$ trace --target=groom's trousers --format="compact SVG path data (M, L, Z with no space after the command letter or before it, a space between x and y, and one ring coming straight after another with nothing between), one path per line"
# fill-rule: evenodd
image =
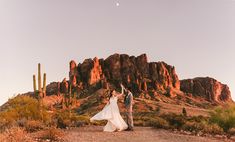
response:
M134 126L133 121L132 107L133 106L126 106L126 118L127 124L129 129L133 129Z

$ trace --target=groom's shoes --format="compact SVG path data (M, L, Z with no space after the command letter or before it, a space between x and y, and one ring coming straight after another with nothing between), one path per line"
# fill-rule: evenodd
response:
M124 131L134 131L134 129L132 128L128 128Z
M126 131L130 131L130 129L128 128L126 129L124 130Z

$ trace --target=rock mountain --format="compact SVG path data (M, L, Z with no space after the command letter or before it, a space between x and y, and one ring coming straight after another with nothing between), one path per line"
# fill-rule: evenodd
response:
M52 83L47 86L47 95L51 95L56 94L72 92L72 94L76 94L78 98L81 98L87 94L94 92L100 89L119 88L119 84L122 83L127 87L131 88L136 98L142 98L154 100L158 100L162 96L166 96L170 98L176 99L184 97L195 98L199 98L207 102L215 104L222 104L230 102L233 102L231 98L231 94L228 86L212 78L207 77L203 78L202 77L198 78L183 80L179 80L176 71L175 67L168 64L164 62L149 62L146 53L136 57L125 54L114 54L105 59L99 59L96 57L93 59L86 59L81 63L76 63L73 59L70 63L69 78L68 80L65 79L61 82L56 82Z

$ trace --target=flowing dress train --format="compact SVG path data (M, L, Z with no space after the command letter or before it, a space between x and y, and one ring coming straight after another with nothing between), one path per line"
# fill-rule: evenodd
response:
M124 130L128 128L128 126L121 116L120 113L117 103L118 98L116 97L111 97L109 103L103 109L103 110L98 113L90 119L90 121L99 120L108 120L107 124L104 126L103 130L108 132L112 132L116 130L120 131Z

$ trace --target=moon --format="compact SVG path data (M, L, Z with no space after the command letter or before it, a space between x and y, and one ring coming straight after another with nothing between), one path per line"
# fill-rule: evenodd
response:
M116 2L116 3L117 8L120 4L121 3Z

